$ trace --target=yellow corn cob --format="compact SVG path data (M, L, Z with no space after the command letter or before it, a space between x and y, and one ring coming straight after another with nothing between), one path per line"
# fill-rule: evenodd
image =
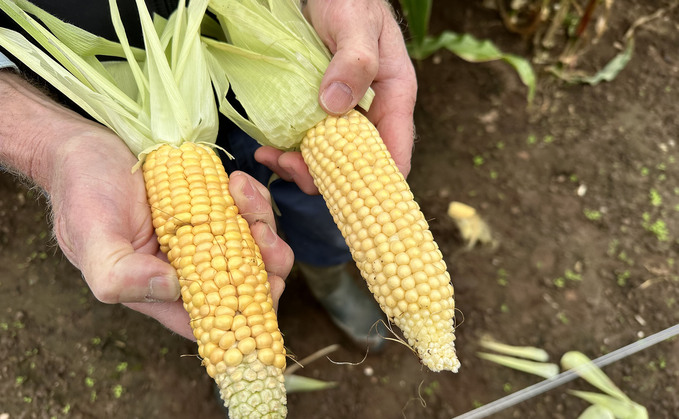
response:
M143 168L149 203L152 210L153 222L161 248L178 273L184 307L190 315L192 328L198 343L198 350L208 373L218 384L223 399L232 419L259 417L281 418L286 416L286 398L283 375L286 363L285 351L260 251L251 235L247 221L240 216L228 189L228 178L219 158L211 148L186 141L179 147L164 145L147 155Z
M459 365L454 346L454 294L445 262L407 183L395 164L375 127L359 112L353 110L341 117L328 117L309 130L301 145L302 153L316 184L342 233L362 274L374 296L389 319L401 329L410 346L415 349L424 364L433 371L449 370L457 371Z

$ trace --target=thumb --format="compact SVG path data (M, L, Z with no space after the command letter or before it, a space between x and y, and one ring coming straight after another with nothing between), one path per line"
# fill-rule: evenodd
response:
M342 10L342 8L352 8L353 1L321 14L327 19L325 25L315 25L324 43L328 45L334 55L325 73L320 86L319 103L327 113L335 115L343 114L356 106L359 100L363 97L377 75L379 62L379 47L378 43L382 25L382 15L374 13L367 13L363 10L351 11ZM322 3L328 8L341 3L335 2Z
M99 237L90 237L89 244L80 259L80 268L86 281L97 299L105 303L110 303L164 301L174 301L179 298L180 290L178 279L174 268L170 265L152 254L136 252L129 241L121 237Z

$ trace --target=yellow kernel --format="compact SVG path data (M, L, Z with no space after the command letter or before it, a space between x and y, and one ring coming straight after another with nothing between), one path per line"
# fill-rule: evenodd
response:
M243 315L244 315L249 318L248 319L252 316L259 315L262 313L261 305L257 302L253 302L249 304L242 310Z
M383 271L384 275L388 277L390 277L396 275L398 266L394 263L389 263L384 266Z
M219 347L225 349L229 349L236 341L234 332L230 331L228 331L220 338L219 343Z
M397 276L390 276L387 280L387 284L391 290L398 288L401 284L401 281L399 277Z
M192 304L196 307L200 307L205 304L205 296L206 295L201 292L197 292L199 293L194 294L192 298Z
M240 340L237 347L241 352L244 355L248 355L253 352L256 348L256 341L252 337L248 337L241 340Z
M224 357L225 351L219 348L215 348L209 355L209 359L212 364L216 364L222 361Z
M401 278L405 278L411 275L411 270L409 266L407 265L399 265L397 271L397 275Z
M286 364L286 358L284 354L276 354L274 358L273 365L275 367L281 370L285 368Z
M418 301L419 296L416 290L415 289L411 289L405 292L405 300L409 303L414 303Z
M257 348L270 348L273 342L273 339L271 335L267 333L261 333L255 337L256 344Z
M220 305L223 306L227 307L235 312L236 311L238 310L238 298L234 295L228 295L230 296L223 297L220 302Z
M242 327L247 325L247 321L246 317L240 314L234 317L232 326L231 327L234 331Z
M261 334L266 333L266 329L263 323L263 316L252 316L255 317L261 317L262 319L262 323L260 324L248 324L251 328L251 332L252 336L256 338L261 335ZM251 318L247 319L250 323Z
M258 350L257 356L259 360L260 361L264 364L267 365L271 365L274 363L275 357L274 351L269 348L263 348ZM283 367L278 367L281 368Z
M251 332L249 327L245 325L235 329L234 333L235 333L236 340L240 341L251 336Z
M421 283L416 286L417 293L420 295L429 295L429 294L431 291L431 289L428 283Z
M401 284L405 291L406 290L410 290L414 288L416 284L414 278L410 277L405 277L407 278L402 279Z
M241 363L243 358L243 354L236 347L232 347L225 352L224 357L224 362L229 366L236 366Z
M225 331L230 330L231 326L233 323L233 317L229 315L219 315L221 316L216 316L214 319L214 327Z

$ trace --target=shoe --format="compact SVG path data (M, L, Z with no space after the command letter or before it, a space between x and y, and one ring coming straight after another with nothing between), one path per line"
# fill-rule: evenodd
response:
M368 348L371 353L377 353L383 349L387 332L385 326L387 319L376 301L368 291L367 287L361 288L354 278L349 272L346 264L321 267L298 262L298 266L311 292L328 313L334 324L344 332L356 346L362 349Z

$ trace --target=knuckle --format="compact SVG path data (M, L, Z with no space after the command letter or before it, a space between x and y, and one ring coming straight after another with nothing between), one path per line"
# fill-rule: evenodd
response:
M117 284L119 284L114 275L110 275L95 277L89 277L84 274L85 279L88 284L93 295L101 302L107 304L115 304L120 302L120 289Z

